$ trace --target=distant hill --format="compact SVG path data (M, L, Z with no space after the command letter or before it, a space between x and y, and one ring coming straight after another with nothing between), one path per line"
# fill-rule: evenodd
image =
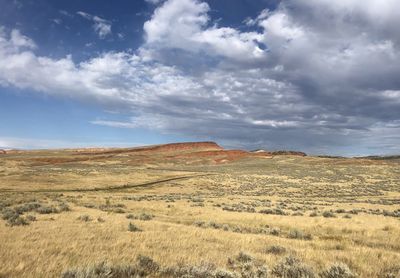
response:
M64 149L32 150L14 150L6 151L7 154L16 155L23 153L34 153L38 156L34 160L35 165L74 163L84 161L105 160L114 157L120 157L124 159L129 159L129 163L133 164L156 163L172 163L195 164L215 164L226 163L248 158L271 159L275 156L287 155L306 156L306 153L295 151L274 151L256 150L252 152L244 150L234 149L225 149L216 143L208 140L203 142L183 142L127 148L86 148Z
M172 143L156 145L144 146L137 147L131 148L92 148L88 149L86 148L76 149L72 150L81 154L113 154L135 152L165 152L194 151L223 150L223 148L214 142L204 141L206 142L192 142Z
M400 155L390 155L386 156L371 156L357 157L354 158L358 159L364 159L381 160L395 160L400 159Z
M297 151L289 151L285 150L273 151L267 151L263 149L258 149L251 151L251 153L260 154L278 155L288 155L303 156L307 156L307 154L303 152Z

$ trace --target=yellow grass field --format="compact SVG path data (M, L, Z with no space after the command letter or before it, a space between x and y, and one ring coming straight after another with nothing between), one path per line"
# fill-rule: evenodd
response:
M175 156L186 151L154 152L123 151L119 152L80 153L70 150L28 151L0 155L0 277L131 277L121 273L116 276L92 276L82 274L104 261L111 268L143 268L142 273L132 277L368 277L400 277L400 159L358 159L307 157L287 155L242 158L216 162L206 156ZM348 272L337 276L329 276L333 264ZM146 259L154 264L146 264Z

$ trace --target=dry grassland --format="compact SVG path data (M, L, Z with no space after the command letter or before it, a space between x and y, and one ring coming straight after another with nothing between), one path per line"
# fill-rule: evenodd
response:
M205 159L169 159L167 154L120 153L103 155L77 154L66 150L26 152L0 156L0 277L156 277L400 277L400 161L283 156L269 158L255 157L217 164ZM109 276L94 276L95 271L109 271Z

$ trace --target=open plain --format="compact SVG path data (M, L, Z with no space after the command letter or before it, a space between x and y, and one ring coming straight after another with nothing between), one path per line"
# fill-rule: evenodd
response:
M206 142L193 144L174 144L144 148L17 151L10 151L0 154L0 277L258 277L400 277L400 159L344 158L314 157L288 153L249 152L224 150L214 143Z

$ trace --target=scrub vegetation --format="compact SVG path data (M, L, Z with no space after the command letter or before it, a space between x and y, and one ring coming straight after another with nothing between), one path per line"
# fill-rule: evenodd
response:
M179 149L153 150L120 149L87 151L70 150L12 152L0 155L0 277L254 277L400 277L400 161L396 159L357 159L301 156L289 154L257 156L227 153L200 149Z

